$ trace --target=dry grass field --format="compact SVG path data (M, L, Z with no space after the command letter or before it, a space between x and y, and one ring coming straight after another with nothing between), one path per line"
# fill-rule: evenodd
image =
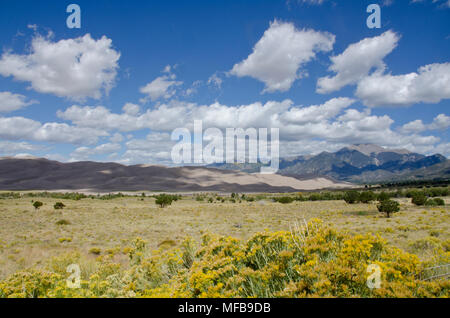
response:
M433 248L441 244L447 252L450 248L450 199L445 197L446 207L418 207L411 204L410 199L397 199L401 204L401 211L389 219L377 211L376 204L347 204L343 201L294 202L290 204L275 203L268 199L252 202L219 202L197 201L191 196L186 196L164 209L157 206L154 198L126 197L109 200L87 199L77 200L63 200L47 198L32 198L41 201L45 204L37 211L32 205L31 198L6 199L0 200L0 280L17 271L31 267L39 267L52 257L73 251L79 251L81 255L87 259L94 259L100 255L114 254L114 261L127 267L128 257L122 252L137 236L148 242L149 249L167 248L180 245L186 237L192 237L197 240L206 232L243 239L247 239L256 233L266 229L270 231L290 230L294 224L317 218L337 229L347 231L352 234L378 233L390 243L423 259L430 258ZM56 202L63 202L66 207L61 210L55 210L53 206Z

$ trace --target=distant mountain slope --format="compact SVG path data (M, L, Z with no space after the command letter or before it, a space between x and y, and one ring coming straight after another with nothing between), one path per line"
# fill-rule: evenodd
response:
M408 180L414 180L444 178L450 178L450 173L449 169L450 161L445 157L438 154L430 156L414 153L404 149L386 149L377 145L367 144L355 145L344 148L334 153L323 152L315 156L301 156L285 159L280 159L280 168L279 173L283 175L300 176L327 176L338 180L359 183L369 183L393 181ZM225 164L223 165L214 165L215 168L253 172L259 171L260 164L230 165Z
M350 184L335 182L328 178L310 178L302 180L291 177L279 175L265 175L205 168L201 167L183 167L171 168L160 166L141 165L127 166L114 163L83 162L63 163L42 159L31 159L1 158L0 163L0 190L76 190L106 192L119 191L212 191L235 192L289 192L303 190L314 190L318 189L351 187Z

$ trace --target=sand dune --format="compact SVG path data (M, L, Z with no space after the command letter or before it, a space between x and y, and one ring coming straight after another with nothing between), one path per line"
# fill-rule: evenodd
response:
M346 188L352 185L347 183L338 183L326 178L313 178L305 180L301 180L291 177L279 175L250 174L241 172L213 169L201 167L176 167L172 168L161 166L143 165L127 166L114 163L83 162L65 163L36 158L31 159L4 158L0 159L0 190L77 190L101 192L122 191L216 191L227 192L288 192L304 190L314 190L328 188Z

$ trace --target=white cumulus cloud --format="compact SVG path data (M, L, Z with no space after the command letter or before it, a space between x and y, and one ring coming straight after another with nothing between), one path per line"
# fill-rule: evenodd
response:
M390 74L383 74L377 73L367 77L360 81L357 88L356 96L363 100L364 104L371 107L382 106L407 106L417 103L439 103L441 100L450 98L450 63L436 64L438 63L424 66L419 68L418 72L395 76Z
M11 76L16 80L30 82L31 88L41 93L48 93L76 100L82 100L88 97L99 99L104 91L106 95L114 85L120 54L112 48L112 41L104 36L96 41L88 33L85 36L73 39L62 40L55 42L41 36L37 36L32 40L30 53L22 55L6 52L0 57L0 74L6 77Z
M6 92L0 92L0 112L7 113L5 112L10 112L18 110L30 105L38 102L34 101L27 101L26 97L22 95L18 94L14 94L10 92L4 91Z
M99 155L103 155L107 154L111 155L115 153L121 149L121 145L120 144L112 143L105 143L107 144L102 144L92 148L86 147L80 147L70 154L73 162L73 160L87 160L92 156Z
M22 117L0 117L0 138L7 140L18 140L22 139L36 141L71 144L94 144L98 142L99 137L109 136L106 131L97 129L96 127L82 127L72 126L65 123L56 123L52 122L41 124L40 122L30 119Z
M337 74L332 77L323 77L318 80L317 85L317 93L328 93L336 91L348 85L357 83L369 74L371 70L376 69L379 71L385 70L385 65L383 61L384 57L393 51L397 45L399 38L397 34L392 31L388 31L379 36L364 39L357 43L351 44L344 52L339 55L331 57L332 64L328 69Z
M239 77L249 76L265 83L265 87L264 92L272 92L279 91L284 92L289 90L296 79L301 78L300 70L303 65L315 58L317 52L326 52L331 51L335 40L335 36L329 33L305 29L299 30L291 23L284 23L275 20L265 32L261 39L256 43L251 54L243 61L235 65L229 73Z

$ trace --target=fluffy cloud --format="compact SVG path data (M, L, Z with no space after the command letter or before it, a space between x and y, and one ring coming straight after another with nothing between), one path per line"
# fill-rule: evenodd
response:
M404 133L418 133L429 130L445 130L449 128L450 126L450 116L446 116L445 114L440 114L434 118L433 122L427 125L424 124L422 120L415 120L408 123L399 128Z
M90 145L98 142L98 138L108 136L107 132L100 130L96 128L88 128L72 126L64 123L45 123L37 130L33 134L30 139L41 141L51 142L55 143L78 144L86 144Z
M441 64L432 64L421 67L418 71L408 74L395 76L388 74L384 74L376 73L361 80L358 84L356 95L363 100L364 104L371 107L382 106L407 106L413 104L422 102L427 103L437 103L444 99L450 99L450 63L445 63Z
M118 130L122 132L128 132L146 129L151 129L168 131L184 125L186 117L185 113L194 106L186 103L177 103L168 105L164 104L148 110L144 113L140 115L137 114L133 115L125 112L120 114L113 113L105 107L101 106L92 107L88 106L81 107L76 105L72 106L64 111L58 111L57 116L61 118L72 122L79 127L96 128L107 130Z
M72 122L79 127L97 128L107 130L118 130L123 132L127 132L145 129L149 129L157 131L171 131L176 128L183 127L189 127L193 125L194 120L202 120L205 127L217 127L221 128L238 127L268 127L274 116L277 117L282 112L286 110L292 105L292 101L286 100L282 102L268 102L264 104L258 102L252 104L232 107L216 103L209 105L198 105L193 103L179 102L174 102L160 105L148 110L144 114L134 116L126 113L117 114L113 113L108 109L102 106L93 107L87 106L82 107L76 105L72 106L64 111L58 111L57 115L61 118Z
M129 131L149 129L153 132L145 139L131 139L125 143L126 150L119 161L123 163L159 163L170 164L170 151L174 143L170 139L170 132L176 128L186 127L192 131L194 120L202 120L204 129L212 127L218 128L224 132L226 128L280 128L281 152L288 155L308 154L312 149L333 151L342 146L355 143L375 143L384 146L399 148L405 147L414 151L431 152L440 145L437 137L420 135L424 130L412 127L418 123L408 125L403 129L395 131L391 128L394 122L388 115L373 116L369 107L361 111L349 107L356 101L349 98L334 98L320 105L304 106L295 106L291 100L279 102L255 103L237 106L229 106L216 103L209 105L198 105L193 103L175 102L160 105L141 114L132 115L125 113L115 114L103 107L85 107L73 106L58 115L63 118L70 121L78 127L93 128L109 131L114 130ZM432 124L426 125L427 130L444 129L449 121L448 116L442 114L436 117ZM295 149L294 145L305 147Z
M26 118L22 117L0 117L0 139L13 140L26 139L32 137L37 130L41 128L41 124L38 122L31 119Z
M0 155L2 156L6 156L15 155L19 153L28 152L32 152L41 149L41 147L36 145L31 144L27 142L16 142L4 141L0 141Z
M123 135L119 133L115 133L110 139L111 143L119 143L123 141L124 139Z
M10 76L19 81L30 82L31 88L41 93L50 93L60 97L65 97L76 100L82 100L88 97L99 99L104 91L106 95L114 85L120 54L112 48L112 41L104 36L98 40L94 39L87 33L85 36L73 39L62 40L55 42L41 36L37 36L32 41L30 54L21 55L8 52L3 54L0 60L0 74L4 76Z
M176 93L174 87L181 85L183 83L180 81L176 81L176 76L173 74L170 75L165 75L157 78L145 86L140 88L140 92L147 95L150 100L154 101L160 99L167 99L171 97Z
M124 113L125 113L132 116L136 115L140 112L140 108L139 105L134 104L130 103L126 103L123 108Z
M22 117L0 117L0 138L8 140L18 140L22 139L47 142L74 144L94 144L98 142L99 137L108 136L107 132L100 130L96 128L72 126L64 123L48 123L42 124L34 120Z
M265 83L265 87L264 92L272 92L279 91L284 92L290 89L294 81L302 76L298 71L303 65L315 58L317 52L327 52L331 50L335 41L335 36L329 33L303 29L299 30L291 23L284 23L275 21L270 24L269 29L265 31L264 35L256 44L251 54L243 61L235 65L229 73L239 77L250 76Z
M400 129L401 131L405 133L419 133L424 131L428 129L427 128L426 125L424 125L422 120L415 120L403 125Z
M381 35L376 37L364 39L357 43L350 45L342 54L331 57L332 64L328 69L337 74L333 77L324 77L319 79L317 85L317 93L328 93L339 90L343 87L350 84L355 84L368 75L371 70L376 69L380 72L385 69L385 65L383 61L384 57L393 51L397 45L399 38L397 34L391 31L387 31Z
M157 132L170 132L176 128L186 127L192 129L194 120L202 120L204 128L215 127L223 130L227 128L280 128L281 137L286 139L315 138L344 142L370 142L379 143L383 138L383 133L388 132L393 121L388 115L378 116L371 115L370 109L359 111L355 109L346 109L356 101L349 98L334 98L321 105L303 106L294 106L292 101L288 100L281 102L270 101L264 104L258 102L246 105L236 106L228 106L217 103L209 105L201 105L178 102L161 105L142 114L134 116L125 113L115 114L103 107L86 107L73 106L63 112L57 113L61 118L71 121L79 128L95 128L108 131L112 130L131 131L147 129ZM443 128L443 124L448 119L441 116L437 120Z
M7 113L5 112L10 112L21 109L32 104L38 103L35 101L27 101L25 96L18 94L14 94L10 92L0 92L0 112Z
M121 158L119 162L126 164L135 164L144 162L150 164L165 164L170 165L172 164L171 157L171 149L176 143L170 139L170 134L155 132L147 135L146 139L132 139L125 144L127 149Z
M301 108L293 108L281 115L282 121L286 123L305 124L313 122L321 122L329 118L333 118L338 114L344 109L348 107L356 101L348 98L334 98L321 105L316 106L312 106Z
M433 123L429 125L429 129L434 130L444 130L449 128L450 126L450 116L446 116L445 114L440 114L434 119Z
M111 155L121 150L121 146L120 144L112 143L105 143L107 144L102 144L97 146L93 148L85 147L80 147L70 154L71 158L72 156L72 161L75 160L86 160L90 158L92 156L99 155L103 155L107 154Z

